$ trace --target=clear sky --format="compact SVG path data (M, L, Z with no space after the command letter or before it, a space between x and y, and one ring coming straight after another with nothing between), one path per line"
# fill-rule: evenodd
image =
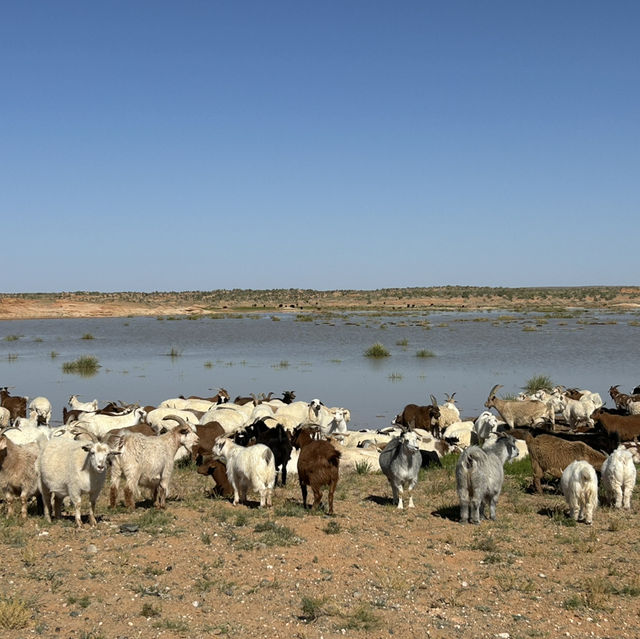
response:
M223 288L374 288L441 285L522 286L639 284L638 230L640 206L640 5L637 1L542 0L524 1L230 0L38 1L0 3L0 210L3 265L0 292L204 290Z

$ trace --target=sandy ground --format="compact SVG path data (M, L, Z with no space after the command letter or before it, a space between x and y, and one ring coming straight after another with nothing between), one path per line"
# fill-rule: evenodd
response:
M634 499L631 513L599 508L592 526L574 524L564 516L564 500L549 487L543 496L530 493L528 471L508 472L495 523L486 521L477 526L459 523L453 468L424 471L415 493L416 509L400 511L392 506L387 481L381 474L342 473L333 517L303 511L295 475L285 488L276 487L273 509L259 510L255 503L234 507L226 500L208 496L209 481L189 467L177 469L173 481L173 497L165 511L155 511L147 501L139 501L137 511L108 510L105 492L98 503L99 524L95 529L76 530L70 517L49 524L32 512L26 522L3 519L0 528L0 626L4 638L33 636L99 638L236 636L298 638L344 637L489 638L561 637L638 638L640 631L640 579L637 568L640 551L638 499ZM7 619L19 620L20 629L7 630ZM122 524L135 524L137 532L121 532Z

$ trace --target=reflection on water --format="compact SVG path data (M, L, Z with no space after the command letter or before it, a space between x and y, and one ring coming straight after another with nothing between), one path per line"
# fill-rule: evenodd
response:
M504 312L454 313L437 312L383 315L362 313L334 315L301 322L293 315L261 315L217 319L175 320L152 318L119 318L12 321L0 323L0 385L12 386L12 394L48 396L54 406L54 419L61 420L62 408L72 393L87 401L98 398L101 403L118 400L150 405L178 395L210 395L223 386L232 396L295 390L298 399L320 398L328 406L343 406L352 410L351 428L385 426L408 403L428 403L432 393L442 402L446 393L455 393L463 417L481 413L488 392L495 383L503 384L502 393L517 393L528 378L541 373L564 385L591 389L608 398L608 388L615 383L627 391L640 383L638 360L638 314L610 314L580 311L569 317L512 314L508 317ZM100 367L95 375L86 377L62 371L66 363L94 357ZM367 349L379 341L391 356L377 359L363 356ZM429 351L434 357L419 356Z

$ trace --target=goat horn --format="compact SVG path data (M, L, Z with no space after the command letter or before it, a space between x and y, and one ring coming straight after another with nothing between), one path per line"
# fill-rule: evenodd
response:
M437 406L437 400L433 394L430 395L431 401L433 406Z
M83 435L87 435L91 440L95 442L99 442L100 440L96 434L87 428L78 424L71 429L71 433L74 435L74 439L78 439L79 436Z
M502 387L502 385L498 384L496 384L491 390L489 394L489 397L495 395L496 390Z
M173 414L172 414L164 416L162 420L163 421L168 420L170 419L178 422L179 425L191 428L190 424L185 420L181 416Z

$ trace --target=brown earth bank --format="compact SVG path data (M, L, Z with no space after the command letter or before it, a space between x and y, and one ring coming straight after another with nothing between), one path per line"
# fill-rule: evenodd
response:
M524 461L508 466L496 521L472 525L459 523L454 471L455 457L450 457L443 468L424 471L413 496L417 507L400 511L391 505L389 484L381 474L342 473L336 494L335 517L303 511L295 475L275 492L273 509L259 510L254 502L234 507L225 499L209 497L210 479L197 474L191 465L175 470L171 498L165 511L155 510L148 501L139 501L135 512L107 508L107 486L97 505L98 526L76 530L70 515L49 525L32 510L27 520L0 520L0 631L6 639L35 636L93 639L220 636L318 639L322 637L495 638L561 637L638 638L640 631L640 579L637 568L640 551L638 499L633 499L631 513L598 508L592 527L568 520L563 499L548 485L544 495L530 493L530 469Z
M461 310L504 309L518 311L555 311L572 307L627 310L640 308L640 287L600 287L494 288L450 286L446 287L380 289L367 291L347 290L321 291L298 289L197 291L141 293L130 292L114 293L83 292L42 294L0 294L0 319L65 318L216 314L238 312L311 312L318 313L355 310L398 311L409 309L440 310Z

